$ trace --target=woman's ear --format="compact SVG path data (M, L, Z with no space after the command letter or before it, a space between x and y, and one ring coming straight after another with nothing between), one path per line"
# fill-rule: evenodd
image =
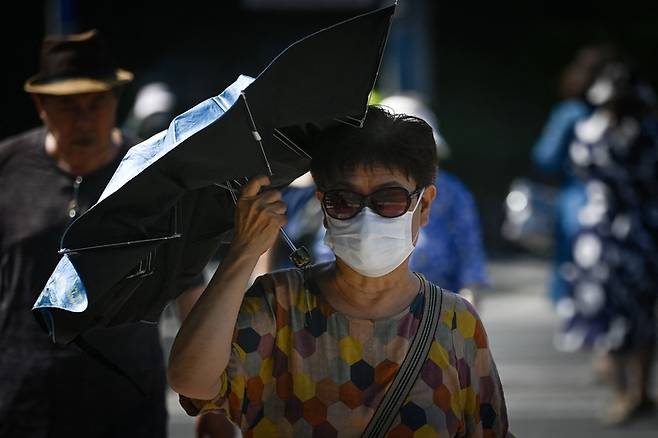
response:
M435 185L431 184L425 188L423 195L420 200L421 227L425 225L429 222L430 213L431 209L431 205L433 201L437 195L437 189Z
M325 230L328 226L326 218L326 214L322 205L323 192L319 191L316 191L316 198L318 199L322 213L323 217L323 225L325 228Z

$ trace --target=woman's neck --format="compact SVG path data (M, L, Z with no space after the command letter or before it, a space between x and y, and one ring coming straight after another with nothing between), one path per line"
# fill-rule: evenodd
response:
M318 284L326 300L338 311L348 316L361 319L376 319L393 316L409 306L420 290L420 281L418 277L409 271L407 261L390 273L384 276L375 278L364 276L356 272L338 259L335 263L327 266L318 274Z

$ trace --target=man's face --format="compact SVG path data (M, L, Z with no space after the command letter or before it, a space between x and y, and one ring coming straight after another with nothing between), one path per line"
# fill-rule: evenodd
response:
M33 95L40 117L48 129L56 139L58 145L68 147L81 148L105 146L110 142L112 130L115 126L118 98L114 91L97 92L63 96L41 95Z

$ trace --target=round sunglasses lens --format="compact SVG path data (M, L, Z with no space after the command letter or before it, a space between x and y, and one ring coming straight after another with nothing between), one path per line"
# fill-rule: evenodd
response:
M391 218L400 216L406 212L409 206L409 193L403 188L393 187L380 190L370 195L370 203L375 212L384 217Z
M347 191L331 191L326 193L323 199L324 208L329 216L338 219L346 219L355 215L361 207L360 199L357 194Z

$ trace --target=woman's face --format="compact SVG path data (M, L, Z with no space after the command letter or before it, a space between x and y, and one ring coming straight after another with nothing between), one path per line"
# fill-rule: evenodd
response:
M400 187L406 189L410 194L418 188L415 181L399 171L380 166L372 167L365 167L361 166L356 168L353 172L346 173L327 188L327 190L343 189L350 190L363 195L367 195L383 188L392 187ZM430 204L436 195L436 189L434 185L430 185L424 190L422 198L414 213L412 224L412 228L414 240L417 238L419 228L427 223L429 219ZM417 196L412 196L409 210L413 210L419 201ZM322 193L318 191L317 195L319 200L322 201Z

